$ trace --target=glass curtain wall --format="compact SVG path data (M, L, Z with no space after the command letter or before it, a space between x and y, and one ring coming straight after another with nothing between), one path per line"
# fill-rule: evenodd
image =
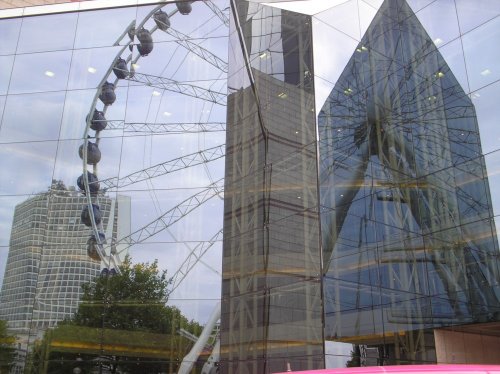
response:
M266 142L269 129L286 116L288 128L279 134L292 135L298 118L294 111L307 109L308 101L295 101L293 110L288 106L275 107L269 81L287 82L288 53L283 21L288 10L312 15L314 69L309 65L297 39L293 43L303 66L301 73L314 75L314 100L318 112L319 200L306 205L321 215L323 302L325 313L326 366L353 366L437 362L434 328L481 325L495 331L499 317L498 246L495 219L498 206L495 190L497 141L495 121L499 112L493 103L498 86L498 73L494 67L499 51L487 46L498 38L499 4L486 0L472 4L464 0L422 0L270 1L265 7L257 0L234 2L236 22L230 38L231 67L239 67L239 73L230 72L230 107L228 111L228 155L226 161L226 190L225 231L224 263L223 298L223 332L227 334L227 359L230 366L232 356L251 363L251 351L263 362L268 333L274 326L266 318L273 302L267 263L258 257L273 252L271 219L267 221L265 201L272 201L272 178L261 170L271 170L271 158L288 155L283 146ZM293 101L282 88L276 93L287 104ZM238 175L253 176L243 190ZM479 362L496 362L489 352ZM484 342L482 346L487 353L495 345ZM285 232L290 236L297 234L291 225ZM247 349L255 340L264 344ZM266 122L267 110L274 116ZM256 301L261 296L263 306Z
M42 8L46 14L0 19L0 117L0 321L15 340L14 372L177 372L220 301L222 207L226 103L228 4L224 1L216 1L127 7L50 14L51 7ZM188 373L192 365L203 366L215 345L218 325L210 324L203 345L181 369ZM37 13L31 8L23 9L28 14Z
M232 3L233 17L230 38L230 61L226 154L223 266L223 300L221 320L221 373L267 373L324 367L321 292L321 262L317 205L317 177L316 138L312 60L311 20L309 16L242 1Z
M0 365L14 364L14 372L189 372L194 364L198 372L217 347L219 304L222 300L220 371L258 373L293 369L439 361L434 329L482 326L493 334L498 331L499 309L498 239L500 140L499 71L500 2L493 0L366 0L270 1L272 8L257 1L234 0L231 16L228 1L215 0L91 10L92 1L72 2L71 12L47 6L0 11L0 309L0 333L8 335L15 358ZM497 363L498 333L492 345L481 339L482 363ZM0 8L30 5L11 0L3 0ZM228 38L229 16L233 22Z
M344 352L347 366L399 364L437 362L433 329L444 326L494 322L500 320L499 256L495 217L496 197L495 176L498 166L493 163L498 147L492 144L494 110L487 104L498 85L498 78L493 71L498 53L481 48L488 40L493 43L499 32L498 3L485 1L473 6L465 1L420 1L387 0L375 1L347 2L315 15L316 61L327 54L321 43L329 41L332 65L320 61L316 71L318 86L317 92L320 164L320 201L324 265L325 339L353 344L351 351ZM338 19L353 19L351 26Z

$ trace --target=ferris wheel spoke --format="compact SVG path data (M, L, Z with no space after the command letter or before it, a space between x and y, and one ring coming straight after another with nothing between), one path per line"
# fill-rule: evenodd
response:
M220 122L172 123L152 123L126 122L122 120L106 120L106 126L105 130L124 130L125 133L132 133L165 134L171 133L172 134L198 133L211 132L224 132L226 128L226 122Z
M220 195L223 190L223 179L219 179L219 180L211 184L206 188L188 198L166 212L150 223L127 236L118 240L116 245L122 245L117 255L126 250L133 245L139 244L168 228L205 203L215 197Z
M226 106L226 94L190 84L176 81L168 78L145 74L139 73L136 72L133 77L129 77L128 80L143 84L147 86L153 87L169 91L178 93L214 103L220 105Z
M169 293L172 293L181 283L186 277L191 270L201 259L214 244L222 239L222 234L223 232L221 228L210 240L203 242L201 242L193 248L179 268L174 274L171 279L171 285Z
M146 180L164 175L198 165L210 162L224 157L225 153L225 144L210 148L176 158L153 166L130 174L120 178L116 177L105 179L98 182L109 189L116 188L120 188Z
M196 43L187 35L183 34L183 33L171 28L165 31L165 32L173 37L175 42L189 51L194 54L198 56L212 65L226 74L228 71L228 66L227 62L208 50ZM204 3L208 5L209 1Z
M223 22L226 27L229 27L229 18L224 11L225 10L222 10L216 5L212 2L210 1L204 1L203 3L214 12L215 15Z

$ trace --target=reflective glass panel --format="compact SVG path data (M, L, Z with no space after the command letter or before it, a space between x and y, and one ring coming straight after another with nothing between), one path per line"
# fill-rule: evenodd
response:
M11 73L14 60L14 56L1 56L0 59L0 63L2 67L1 71L0 72L0 95L5 95L7 92L9 86L10 76Z
M35 194L41 191L45 191L50 184L53 172L56 146L56 142L50 142L40 142L3 144L0 148L0 170L2 183L0 186L0 195L6 195ZM15 164L17 167L10 167Z
M9 95L5 105L2 126L0 129L0 139L1 143L49 140L58 140L60 124L64 106L65 92L48 92L44 93L15 95Z
M5 55L10 54L14 54L16 50L18 42L20 29L21 25L21 19L17 18L15 19L11 19L3 20L0 24L0 33L2 36L2 42L0 45L0 54Z
M0 28L9 39L1 45L0 104L1 113L0 146L0 280L0 320L7 320L8 333L17 336L16 348L19 353L14 362L16 372L176 372L206 325L206 346L215 347L221 283L224 153L225 138L228 5L224 0L209 4L192 3L183 15L174 2L138 7L120 7L80 12L42 14L11 20L0 20ZM48 7L24 9L31 14L63 8ZM203 358L194 370L200 371L207 359ZM172 28L164 27L170 19ZM68 352L65 347L79 347Z
M119 40L122 33L126 33L126 28L135 20L136 8L115 8L115 9L95 11L91 11L79 13L76 35L73 35L74 39L74 46L76 49L85 48L108 47L113 45ZM122 45L129 40L126 36L120 44Z
M56 52L38 53L33 55L29 54L24 54L16 56L12 71L9 92L13 94L34 92L57 91L66 89L68 80L68 75L71 63L72 54L71 51L60 51Z
M491 48L492 43L497 39L500 32L500 18L496 17L463 36L463 45L465 58L468 68L468 73L471 91L474 91L494 82L498 80L500 72L494 63L500 58L498 48ZM481 37L477 36L481 33Z
M29 17L23 18L22 26L17 49L17 53L26 53L41 52L72 49L74 42L74 35L78 18L78 14L74 13L70 14L59 14Z

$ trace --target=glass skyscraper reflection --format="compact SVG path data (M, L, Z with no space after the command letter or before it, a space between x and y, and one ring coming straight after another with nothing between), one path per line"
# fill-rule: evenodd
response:
M323 250L325 265L325 299L326 333L331 338L363 344L377 345L380 350L379 363L394 363L435 360L434 348L425 335L434 328L465 323L498 321L500 315L498 246L486 168L481 150L480 135L474 106L435 45L411 9L405 1L385 1L371 23L323 106L319 115L321 205Z
M494 33L498 7L490 2L482 2L472 14L467 2L385 0L379 1L311 2L304 6L276 2L264 5L239 0L233 7L234 21L231 36L232 71L229 77L229 101L235 104L228 111L223 295L222 342L222 372L269 372L307 367L377 365L444 362L496 362L491 352L500 347L497 332L499 316L499 260L494 205L490 191L489 168L480 137L481 123L476 104L481 95L476 76L491 77L482 85L495 85L492 70L483 64L495 64L488 52L480 68L473 65L468 48L472 30L484 21ZM314 322L324 323L324 348L313 343ZM283 312L282 301L293 321L313 334L303 336L300 328L290 326L287 318L272 319ZM466 354L458 348L469 338L480 343ZM313 284L320 278L321 302L313 302ZM301 111L318 111L316 129ZM322 253L315 257L314 231L320 235ZM299 231L295 225L306 214L312 218ZM300 248L299 261L291 265L295 244ZM286 148L285 141L295 134L296 148ZM477 338L479 324L493 333ZM292 210L278 195L295 199ZM286 246L287 260L281 259L279 248ZM306 307L306 314L294 310L297 304ZM289 287L282 287L277 280L287 278ZM304 277L296 287L293 278L298 274ZM324 322L312 317L323 312ZM477 31L478 40L488 39ZM308 12L310 17L290 11ZM297 236L298 231L313 236ZM306 95L312 88L315 97Z
M318 200L313 84L311 30L310 17L295 13L240 1L236 9L239 17L231 31L231 39L235 49L228 81L229 88L226 146L226 159L221 334L221 371L259 373L280 371L288 364L296 369L321 368L323 359L323 344L320 265L319 218L314 209L308 208ZM239 26L249 34L238 34Z
M75 313L82 294L81 286L97 277L101 271L101 262L88 256L87 249L88 233L80 222L81 209L86 200L73 188L67 188L61 181L53 181L48 191L37 194L16 206L13 219L9 245L9 254L0 297L0 313L20 339L20 343L25 347L31 339L41 338L41 334L49 327L53 327L59 322L71 317ZM119 198L119 203L103 196L102 201L102 210L108 235L110 241L116 241L117 236L129 234L130 218L126 216L128 199Z
M9 320L8 333L30 336L27 355L18 359L15 370L29 372L176 372L267 373L327 367L437 363L500 363L500 304L498 244L500 108L498 104L500 5L496 0L301 0L127 1L0 0L0 277L2 284L0 319ZM146 274L153 275L159 290L151 296L142 284L138 293L126 294ZM81 211L97 204L105 221L81 223ZM94 236L96 258L87 257L86 244ZM114 260L117 276L100 275ZM117 285L128 274L142 274L139 278ZM107 221L127 221L127 231ZM88 176L81 186L75 186L79 176ZM111 208L124 198L124 209ZM214 324L220 304L220 324ZM106 243L95 240L105 233ZM14 296L23 302L6 302Z

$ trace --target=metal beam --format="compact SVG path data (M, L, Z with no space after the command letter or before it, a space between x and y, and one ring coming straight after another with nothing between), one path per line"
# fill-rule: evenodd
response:
M130 81L138 82L147 86L153 87L169 91L178 93L217 104L225 106L227 97L226 93L219 92L193 85L192 84L179 82L168 78L145 74L135 72L133 76L126 78Z
M124 130L124 132L129 132L155 134L170 134L198 133L209 132L224 132L226 128L225 122L209 122L187 123L149 123L129 122L125 122L122 120L106 120L107 125L105 130Z
M217 17L223 22L225 26L229 27L229 18L225 13L225 12L218 7L211 1L204 1L203 3L212 10Z
M200 260L203 256L214 244L222 239L222 228L212 238L205 242L201 242L192 250L176 272L171 278L172 284L168 293L172 293L180 284L186 277L189 272Z
M210 148L176 158L127 175L123 177L115 177L102 180L99 183L109 189L116 188L120 188L149 179L157 177L187 168L216 160L225 156L225 144Z
M228 63L206 49L191 40L192 38L172 28L170 28L165 32L170 35L174 38L176 43L203 59L218 69L225 73L229 72L228 71ZM206 1L205 4L210 5Z
M128 249L130 246L141 243L153 236L166 229L183 218L188 214L214 197L220 195L223 190L223 179L219 179L219 180L211 184L206 188L194 195L188 198L166 212L153 221L149 223L145 226L137 230L129 235L118 240L116 244L126 244L117 254L119 254Z

